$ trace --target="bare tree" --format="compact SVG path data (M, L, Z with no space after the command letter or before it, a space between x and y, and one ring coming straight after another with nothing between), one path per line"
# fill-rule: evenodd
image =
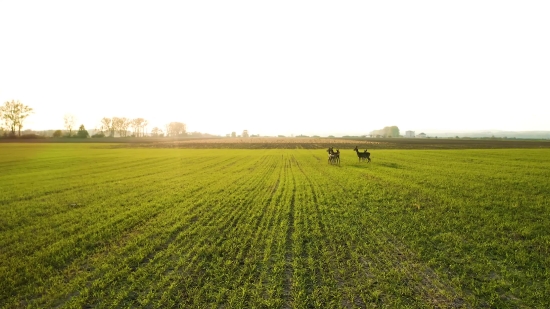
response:
M122 118L117 117L113 117L112 120L112 125L115 132L119 134L119 136L123 137L123 133L121 131Z
M144 132L145 128L148 124L148 121L143 118L136 118L132 120L131 121L131 125L134 131L134 136L137 137L144 136Z
M75 127L76 123L76 118L74 115L70 114L66 114L64 117L64 124L65 128L69 131L69 138L72 134L72 129Z
M18 101L13 100L11 101L6 101L4 105L0 107L0 115L3 120L10 131L12 136L16 136L15 135L16 128L18 131L18 135L21 136L21 130L23 127L23 123L26 118L32 113L33 113L33 109L25 105Z
M138 137L139 133L139 126L140 124L138 118L130 120L130 126L133 130L133 134L131 134L135 137Z
M107 132L109 133L109 137L114 137L115 130L113 126L113 122L111 118L105 117L101 119L101 131L103 132Z
M120 132L122 132L124 137L126 137L128 134L128 130L130 126L130 119L123 117L121 121L120 128Z
M123 117L121 118L117 117L113 117L112 119L112 123L114 130L118 133L120 137L126 137L128 132L128 129L130 125L130 120L127 118Z
M146 135L146 131L145 129L148 125L148 121L144 119L143 120L141 124L141 129L142 137L145 137Z

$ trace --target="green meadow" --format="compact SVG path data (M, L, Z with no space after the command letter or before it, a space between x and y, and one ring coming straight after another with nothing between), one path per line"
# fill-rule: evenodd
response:
M180 149L113 147L107 144L0 143L0 308L485 308L550 308L550 149L435 149L431 150L371 149L372 163L360 162L352 149L341 149L341 165L328 164L325 149Z

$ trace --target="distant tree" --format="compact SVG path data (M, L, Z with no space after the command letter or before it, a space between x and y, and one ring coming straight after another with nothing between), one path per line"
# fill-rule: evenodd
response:
M21 130L23 127L23 123L26 118L32 113L33 113L33 109L25 105L18 101L13 100L11 101L6 101L4 105L0 107L0 116L3 120L5 124L11 132L11 136L15 136L15 131L18 130L18 135L21 136Z
M112 120L112 125L115 132L121 137L126 137L128 133L128 129L130 126L130 119L123 117L122 118L118 117L113 117Z
M62 132L61 130L57 130L53 133L53 137L62 137Z
M174 137L181 136L186 136L186 124L179 122L171 122L171 123L167 125L167 135L170 136Z
M387 126L382 129L378 130L371 131L369 135L371 136L382 137L399 137L400 135L400 131L398 127L396 126Z
M119 136L122 137L123 137L124 133L120 131L123 129L121 128L122 122L122 118L117 117L113 117L112 120L112 126L116 135L117 132Z
M135 118L130 121L130 125L133 129L133 136L137 137L144 136L145 128L148 124L148 121L143 118Z
M151 131L151 136L154 137L160 137L162 133L163 133L161 129L157 127L154 127Z
M140 124L141 134L142 137L145 137L146 135L146 128L148 125L148 121L144 119L143 120Z
M138 119L131 119L130 122L130 127L132 130L132 135L133 137L137 137L137 133L139 129L139 124L137 120Z
M396 126L391 126L390 129L390 133L392 137L399 137L400 135L400 131L398 127Z
M101 125L100 130L105 133L105 132L108 133L109 138L110 137L114 137L115 130L112 119L107 117L105 117L101 119Z
M232 132L231 135L231 137L236 137L237 136L236 132Z
M75 127L76 123L76 118L74 115L70 114L66 114L64 117L64 124L65 128L69 131L69 137L72 136L72 129Z
M79 138L86 138L90 137L89 133L88 132L85 128L83 124L81 125L80 126L76 136Z
M248 130L243 130L242 137L244 138L248 138L249 136Z

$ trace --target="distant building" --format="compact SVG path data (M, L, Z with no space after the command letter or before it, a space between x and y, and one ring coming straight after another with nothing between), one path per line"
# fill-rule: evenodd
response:
M405 136L407 138L414 138L415 136L415 131L406 131Z
M421 133L417 135L417 137L422 138L426 138L426 134L425 133Z

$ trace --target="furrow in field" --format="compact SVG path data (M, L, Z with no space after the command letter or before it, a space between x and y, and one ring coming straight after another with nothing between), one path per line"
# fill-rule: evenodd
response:
M209 267L213 269L219 269L223 271L210 271L207 276L212 284L214 284L220 288L220 292L215 297L217 303L226 301L233 304L243 303L245 297L253 297L249 295L251 287L258 278L257 268L260 263L263 244L253 242L256 231L250 228L257 225L257 218L261 215L257 213L258 207L270 192L268 189L265 194L255 193L248 202L241 204L246 208L241 208L242 216L238 223L234 226L229 226L224 232L227 236L218 242L219 252L216 256L227 257L227 260L219 259ZM272 182L276 182L277 173L271 172L269 173L260 173L256 175L259 183L259 188L274 187ZM234 280L228 281L223 277L218 277L218 274L228 273ZM239 294L234 294L239 289L243 289L243 295L240 297L234 297ZM228 298L228 294L233 292L233 296ZM261 175L266 174L270 176L266 178ZM259 191L254 188L253 192Z
M196 297L206 297L208 302L225 303L230 305L243 306L249 297L265 303L280 303L279 297L262 300L263 291L253 288L260 279L255 266L264 258L260 253L263 247L268 248L269 239L266 244L254 244L250 240L250 246L248 241L254 233L246 226L250 226L249 217L245 215L234 228L230 227L220 233L227 233L228 237L221 239L219 243L209 245L219 249L213 251L207 260L213 260L213 263L206 263L208 271L192 283L185 283L185 294L200 295ZM284 264L278 266L274 265L271 278L279 283L274 285L279 287L284 277L285 233L284 222L279 222L278 232L272 231L272 234L276 234L275 247L279 255L277 260ZM257 208L257 204L268 198L268 194L263 197L257 196L250 200L246 205L245 213L254 212ZM211 284L215 285L220 292L210 296L206 295L209 290L199 288L203 279ZM217 274L229 274L234 280L228 282L225 276L219 278ZM277 181L276 177L270 177L272 183L267 187L272 188ZM284 185L278 185L279 191L284 190ZM188 267L184 272L188 272L194 267ZM197 259L193 261L200 264L201 260ZM205 249L189 250L199 252ZM265 187L265 181L261 180L262 186ZM243 261L238 257L246 257ZM219 258L227 256L226 260ZM280 220L286 220L282 216ZM274 172L272 176L277 176ZM245 244L240 245L241 241ZM219 269L224 271L215 271Z
M344 178L340 177L334 170L324 169L329 174L326 178L333 179L331 186L340 186L342 196L347 201L339 206L346 207L345 212L355 214L349 219L358 218L364 218L364 221L355 222L355 224L343 223L348 225L348 231L335 232L331 233L343 233L342 245L351 256L345 253L340 257L341 269L350 269L345 276L351 279L342 281L355 282L356 288L347 289L355 292L347 293L351 296L363 294L364 300L359 300L366 303L382 301L386 302L397 299L400 294L402 305L408 303L414 304L418 302L436 304L444 307L448 306L465 305L463 300L451 283L442 278L435 277L433 271L425 265L402 243L396 241L384 227L385 222L379 220L369 212L361 212L359 200L355 193L357 186L353 176ZM387 291L382 287L393 282L399 282L398 294L391 296L395 292ZM358 267L365 269L365 277L361 278L354 269ZM374 191L380 191L383 187L368 186L367 190ZM415 291L422 296L419 300L411 293ZM350 299L345 302L350 305L357 300ZM429 281L433 288L423 287ZM417 276L418 272L425 275L423 279ZM360 290L370 291L366 295ZM403 252L407 252L406 256Z
M82 217L91 210L97 215L93 219L97 219L100 214L105 213L111 217L112 206L128 204L128 201L134 201L146 196L149 201L152 195L156 195L157 188L148 183L132 177L127 179L130 182L124 182L123 188L107 185L103 183L99 186L101 190L81 194L75 207L66 204L68 200L74 200L74 198L61 196L52 198L51 202L56 203L60 200L65 200L65 203L58 205L61 211L49 216L42 216L35 218L32 223L22 228L19 228L16 233L11 232L12 238L4 238L1 244L8 249L10 245L21 246L21 240L29 238L28 233L35 234L40 230L33 242L34 245L41 246L40 238L50 243L53 236L47 233L59 233L70 228L73 225L84 228L84 225L78 224L78 220L74 220L75 217ZM169 176L172 178L160 178L165 181L173 181L181 177L179 174ZM116 209L118 215L127 211L127 207L124 206ZM24 250L35 250L27 245L21 248ZM55 205L42 204L41 207L50 208ZM86 224L88 230L92 224L98 223L93 221ZM132 190L125 189L126 186L132 187ZM72 229L70 234L78 232ZM26 255L29 253L19 252ZM12 237L17 235L18 239ZM107 199L108 204L104 203Z
M170 164L163 163L161 166L150 166L138 171L133 171L134 175L128 176L123 175L116 180L102 181L105 177L90 181L81 185L91 189L85 190L78 188L73 188L74 192L66 192L44 196L39 199L40 203L33 201L32 206L26 204L19 206L15 202L10 205L13 209L11 214L4 210L5 220L9 221L10 225L15 227L24 226L29 229L34 229L34 226L39 226L42 230L44 223L36 217L43 217L47 218L46 224L59 225L56 221L56 216L61 216L70 218L74 216L70 212L85 212L89 209L82 209L91 204L97 204L96 202L105 200L110 201L111 196L133 195L138 194L142 196L147 196L149 192L156 189L151 187L151 182L155 181L155 176L165 177L160 179L164 182L172 180L166 178L165 173L175 174L175 177L193 175L197 169L183 171L170 169ZM218 172L223 171L223 162L219 162L221 166ZM29 221L33 224L23 224ZM142 181L147 178L150 181ZM202 165L196 168L203 168ZM188 179L183 179L184 183ZM8 225L3 227L7 229Z
M239 214L238 213L240 210L237 209L237 213L233 215L229 215L229 220L228 222L226 217L225 221L221 220L220 219L220 224L214 224L215 220L219 218L221 219L223 216L223 210L225 209L216 209L220 211L220 214L217 215L216 212L213 212L209 211L205 214L213 215L217 216L212 217L201 218L197 218L194 222L193 226L190 226L190 229L194 228L200 227L201 224L204 224L204 220L209 223L215 227L218 226L221 228L221 226L228 226L230 229L232 226L232 222L234 222L239 219L238 218ZM210 248L212 245L219 246L221 243L214 244L210 242L207 242L207 238L205 239L204 240L204 245L206 245L206 248ZM143 270L144 271L140 273L146 274L151 272L147 271L148 267L153 267L153 264L149 263L147 263L147 265L142 268ZM164 273L164 276L169 277L170 277L170 274L174 274L174 271L169 271L169 273L165 273L163 272L168 271L163 265L161 273ZM240 183L236 182L237 188L243 188L250 187L245 183ZM195 246L189 250L192 252L197 251L196 248L197 244L195 242L191 243L188 244ZM185 233L180 233L180 234L183 238L180 239L184 240L186 235ZM180 240L179 236L173 239L175 244L179 238ZM139 285L139 280L135 279L137 280L136 282L137 286L134 286L134 288L138 287L140 284ZM131 293L127 293L127 297L132 297ZM136 301L140 301L140 297L137 297ZM208 235L208 232L203 234ZM168 253L165 255L170 256ZM235 208L233 209L229 209L231 210L235 210ZM198 245L201 246L201 242ZM189 231L187 232L191 232L193 231ZM198 234L202 234L204 233L200 233ZM214 234L215 235L219 233Z
M28 180L30 176L25 174L21 175L22 179L20 185L14 183L15 179L10 176L10 183L16 196L1 195L0 205L20 201L32 200L43 195L49 195L61 193L69 193L81 191L96 183L96 179L101 179L103 184L117 184L123 181L134 178L138 179L147 177L158 173L154 168L169 166L173 166L173 158L165 158L161 160L156 158L152 159L145 158L137 163L135 161L125 162L119 162L116 168L106 168L95 166L92 168L84 170L69 170L65 169L52 171L47 174L48 177L40 177L34 183L41 184L37 188L33 183L29 184ZM216 161L212 164L208 161L199 163L205 169L215 166L220 166L225 169L236 158L229 158L221 161ZM145 168L153 172L145 174L141 173L128 177L129 171L134 174L143 170ZM97 172L90 172L90 170L97 170ZM153 161L149 163L146 161ZM0 177L0 184L2 179Z
M94 235L96 229L93 228L95 227L92 227L88 226L87 229L89 230L88 235ZM60 249L59 250L63 250L63 247L65 246L60 246ZM112 223L108 223L108 224L112 225ZM148 213L144 213L145 215ZM45 252L50 252L48 251L47 251ZM142 210L141 212L143 212ZM61 252L63 251L59 251ZM101 229L101 226L100 227Z
M340 261L338 251L332 242L332 235L328 230L326 224L330 225L334 223L323 217L322 213L327 207L331 207L334 202L331 195L340 193L332 188L332 180L315 176L319 173L313 169L317 167L304 164L305 160L296 160L296 165L300 171L297 176L302 187L299 191L305 194L299 204L304 206L303 216L304 226L299 229L303 231L301 241L303 248L308 254L303 256L304 280L308 286L305 292L308 296L305 306L321 308L325 306L349 308L353 305L364 308L365 304L355 296L350 301L346 296L345 290L348 279L338 272Z
M509 282L528 282L536 289L543 289L544 275L538 276L539 272L528 272L526 268L542 269L547 265L546 256L529 250L530 267L525 262L525 255L516 252L524 252L526 245L539 242L534 238L528 241L510 239L510 235L519 234L526 225L536 230L540 217L547 217L548 208L540 207L545 197L538 194L527 195L512 188L515 177L499 179L495 176L515 173L515 167L511 167L498 160L498 156L494 156L489 159L500 163L498 168L481 172L484 168L475 168L471 171L448 169L447 178L434 172L433 167L404 166L409 170L406 177L397 177L390 173L377 176L390 188L401 193L401 200L397 202L392 212L397 216L408 216L411 222L401 222L399 227L392 223L387 228L408 231L402 237L412 240L432 264L439 265L438 271L456 282L461 282L460 288L463 295L475 305L489 305L485 302L473 303L474 298L492 302L494 296L486 295L480 286L487 284L498 285L499 297L517 305L521 304L521 296L515 292L510 291ZM419 184L414 184L410 170L414 170L417 176L435 174ZM546 182L533 178L527 182L547 186ZM476 179L484 185L475 190L468 190L469 186L476 185ZM484 157L469 157L474 160L485 161ZM529 192L536 192L536 188L528 188ZM507 257L504 260L495 256Z
M295 258L295 215L296 187L296 182L293 169L292 170L293 163L292 156L285 160L285 167L288 180L287 186L289 193L290 200L288 202L287 227L285 243L285 254L284 283L283 290L284 308L292 308L300 305L300 295L295 292L296 280L295 275L296 271Z
M219 246L223 253L218 253L224 256L232 256L230 252L236 248L240 248L240 246L234 247L230 244L236 242L240 244L242 243L242 239L236 237L243 236L247 236L247 234L241 235L237 232L232 224L221 224L229 227L224 230L225 231L221 231L222 235L228 235L219 239L215 246ZM246 220L246 210L255 207L255 203L256 195L250 195L246 202L243 203L241 202L242 205L246 205L247 207L239 210L243 219ZM256 187L260 188L265 186L263 179L259 179L258 184L253 187L252 191L257 191ZM235 288L226 286L227 282L222 285L226 289ZM235 206L230 204L224 207L230 207L230 209ZM241 224L244 228L247 224ZM226 266L231 268L231 264ZM225 267L221 264L222 269ZM223 261L216 261L221 263ZM242 263L237 261L235 262Z

